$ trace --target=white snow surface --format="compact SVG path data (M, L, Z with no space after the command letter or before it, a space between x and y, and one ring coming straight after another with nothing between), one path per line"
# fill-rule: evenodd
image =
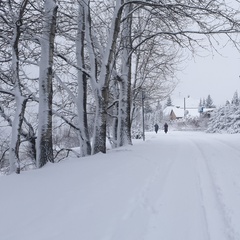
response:
M146 141L135 140L133 146L128 146L108 151L107 154L99 154L79 159L71 158L56 164L48 164L41 169L0 177L0 240L7 240L122 240L235 240L240 239L240 134L229 135L225 134L209 134L201 132L170 132L166 135L162 132L146 133Z

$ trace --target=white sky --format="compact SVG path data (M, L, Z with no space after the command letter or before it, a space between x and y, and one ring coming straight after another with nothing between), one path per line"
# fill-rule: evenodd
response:
M203 132L182 132L172 131L171 126L168 134L164 134L163 131L146 133L146 141L135 140L134 145L111 150L104 154L100 154L80 159L73 158L54 164L49 163L41 169L23 172L19 175L14 174L0 177L0 187L1 191L0 204L0 214L1 240L141 240L205 240L209 239L214 240L239 239L240 233L240 171L239 150L240 134L207 134Z
M206 99L209 94L212 98L215 105L224 105L226 102L226 100L231 100L236 89L240 94L240 53L229 44L224 48L219 50L222 56L216 53L212 54L207 52L203 53L206 57L197 57L184 63L186 67L183 71L178 73L177 76L180 81L178 85L173 94L173 98L177 96L185 97L189 95L195 99L205 98Z

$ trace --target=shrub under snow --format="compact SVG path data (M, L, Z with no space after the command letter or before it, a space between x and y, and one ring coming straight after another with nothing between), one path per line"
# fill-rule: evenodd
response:
M212 115L209 122L207 132L212 133L232 133L230 134L236 133L240 133L240 106L233 103L232 104L228 104L224 106L217 109Z

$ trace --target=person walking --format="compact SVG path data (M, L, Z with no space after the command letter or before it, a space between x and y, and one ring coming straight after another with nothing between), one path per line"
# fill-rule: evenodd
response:
M157 134L158 130L159 130L159 128L158 124L155 124L154 126L156 134Z
M167 133L168 131L168 124L166 122L164 125L164 132Z

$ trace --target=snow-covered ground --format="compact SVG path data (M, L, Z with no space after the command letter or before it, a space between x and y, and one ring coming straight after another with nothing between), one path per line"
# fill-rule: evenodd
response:
M25 172L20 175L5 176L0 178L0 240L7 240L151 240L219 240L240 239L240 134L230 135L209 134L198 132L171 132L167 134L161 133L146 133L146 141L135 140L134 145L109 151L106 155L100 154L80 159L73 158L56 164L50 164L39 170Z

